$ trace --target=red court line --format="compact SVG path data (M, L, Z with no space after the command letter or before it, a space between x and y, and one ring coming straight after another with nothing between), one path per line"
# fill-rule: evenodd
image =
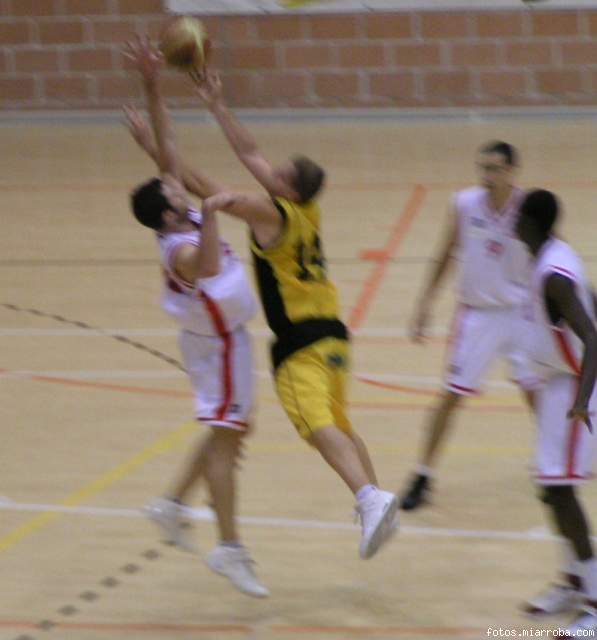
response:
M389 260L393 257L407 233L413 220L419 212L427 191L423 185L415 185L411 194L392 231L386 246L380 251L382 256L363 285L361 292L349 316L348 325L352 330L360 327L383 280Z
M473 628L430 627L334 626L273 625L265 628L259 627L263 631L292 636L321 635L352 637L442 637L467 637L478 636L485 630ZM159 633L163 632L204 634L208 633L231 634L254 634L254 629L247 625L237 624L222 625L214 624L186 624L132 623L70 622L59 622L51 629L78 630L82 631L111 632L115 631L130 632ZM39 625L31 622L4 620L0 622L0 628L11 629L39 629Z
M191 392L187 391L140 387L86 381L72 378L68 378L49 376L34 374L19 374L19 376L30 380L59 384L68 386L101 389L128 393L181 398L186 398L194 396ZM0 374L10 374L10 370L0 369Z
M39 375L26 375L21 376L30 380L78 387L99 389L127 393L178 398L189 398L193 396L192 392L154 388L127 386L105 383L99 383L74 379ZM419 410L427 407L415 404L370 402L364 401L349 401L349 406L360 408L365 408L395 410ZM357 379L367 384L411 394L430 396L438 396L438 391L428 390L371 380L357 376ZM461 408L465 410L476 411L505 412L521 412L525 411L524 407L495 405L471 405L465 403ZM10 373L10 370L0 369L0 373Z

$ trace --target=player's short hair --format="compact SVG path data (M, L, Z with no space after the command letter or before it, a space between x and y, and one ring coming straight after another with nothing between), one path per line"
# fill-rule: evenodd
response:
M551 192L541 189L528 191L520 207L520 213L533 221L540 232L545 235L549 235L558 217L560 209L559 199Z
M162 181L158 178L153 178L135 189L131 195L131 208L136 219L143 225L152 229L157 230L161 228L163 224L162 214L166 211L172 208L168 200L162 191Z
M304 156L298 155L291 158L297 172L293 187L299 195L299 202L303 204L308 202L314 198L321 189L325 178L325 172L318 164Z
M480 150L483 153L497 153L503 156L509 166L519 166L519 154L514 146L506 142L497 140L493 140L482 146Z

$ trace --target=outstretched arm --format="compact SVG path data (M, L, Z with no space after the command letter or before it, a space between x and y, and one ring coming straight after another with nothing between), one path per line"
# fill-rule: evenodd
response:
M592 426L588 408L597 375L597 331L594 323L587 313L577 295L573 281L569 278L559 274L552 274L545 282L545 296L555 307L576 335L580 338L584 345L584 353L581 366L578 392L568 415L571 418L581 418L587 425L592 432Z
M411 338L418 343L424 339L427 328L433 300L439 287L447 272L458 243L458 226L456 214L453 210L448 213L448 221L441 244L430 269L423 289L419 297L413 320L411 324Z
M170 174L180 181L181 175L176 150L174 133L171 122L162 97L160 86L160 75L163 65L163 55L152 46L147 36L138 36L135 41L128 41L125 52L141 75L145 96L156 143L156 161L162 174Z
M230 192L222 192L207 199L203 203L202 212L208 215L219 210L244 221L248 224L258 243L263 248L267 248L276 242L283 229L284 221L280 212L272 200L264 195L253 195Z
M215 117L235 153L239 159L262 186L272 197L282 197L290 199L297 199L297 194L291 189L276 175L272 166L259 149L256 140L227 107L224 101L221 82L218 74L209 69L203 76L193 78L198 86L197 93Z
M181 172L183 184L187 190L202 199L209 197L224 190L224 186L208 177L204 172L198 169L191 167L178 156L178 165ZM132 137L143 150L158 164L158 149L150 127L138 110L133 107L125 106L124 111L127 125Z
M220 270L220 244L217 221L215 213L204 212L201 227L201 241L199 245L185 244L176 253L174 268L177 274L189 283L194 283L197 279L212 277L218 274Z

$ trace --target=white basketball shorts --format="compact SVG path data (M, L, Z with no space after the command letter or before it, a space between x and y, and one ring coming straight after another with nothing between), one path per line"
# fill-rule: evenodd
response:
M208 425L226 427L241 431L248 430L254 403L253 362L250 336L244 327L240 327L230 333L220 336L203 336L183 329L179 336L179 343L185 366L194 390L197 419Z
M536 480L539 485L576 485L590 479L595 455L597 435L590 433L585 422L567 419L567 412L572 406L578 389L578 378L568 374L560 374L549 379L536 395L538 426L536 448ZM597 407L597 393L594 392L590 402L590 410L595 411Z
M448 364L445 385L448 390L460 395L472 395L478 393L490 366L499 356L509 361L513 380L524 389L535 389L539 382L532 370L521 339L525 322L520 308L479 308L461 305L457 309L454 320L447 360Z

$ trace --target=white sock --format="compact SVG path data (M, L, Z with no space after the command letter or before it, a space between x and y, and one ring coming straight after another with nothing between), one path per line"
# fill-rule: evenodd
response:
M358 502L363 502L369 499L374 493L378 491L377 487L372 484L366 484L359 489L356 493L355 496Z
M583 582L584 591L587 599L594 602L597 601L597 558L590 558L590 559L580 562L583 572L581 575Z
M432 478L436 475L432 467L426 465L420 464L418 464L415 470L418 475L423 475L429 477L427 478Z

